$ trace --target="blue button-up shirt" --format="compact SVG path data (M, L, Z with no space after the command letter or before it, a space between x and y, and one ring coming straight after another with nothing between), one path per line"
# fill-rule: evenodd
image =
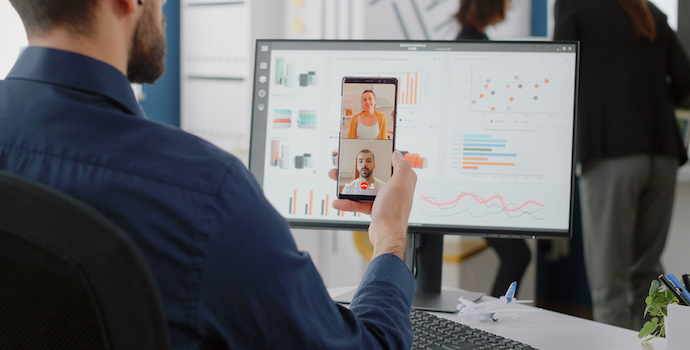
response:
M308 254L298 251L285 220L271 207L251 174L238 159L206 142L179 129L146 120L125 76L114 67L82 55L48 48L28 47L5 80L0 82L0 168L44 183L82 200L107 216L131 236L147 259L161 289L174 347L179 349L208 348L342 349L409 348L413 342L408 314L414 289L414 279L403 261L392 255L381 256L371 263L349 310L333 304Z

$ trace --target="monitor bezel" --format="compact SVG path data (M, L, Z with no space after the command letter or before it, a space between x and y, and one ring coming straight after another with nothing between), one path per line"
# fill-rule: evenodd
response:
M408 232L416 234L454 235L507 238L557 239L562 238L568 239L572 237L574 221L574 207L576 172L576 143L577 132L580 53L580 45L578 41L547 41L527 40L505 41L425 41L403 40L325 40L283 39L257 39L255 47L250 130L250 144L248 162L248 167L261 187L263 188L263 173L266 142L266 121L255 117L257 110L257 92L260 73L258 68L261 46L271 43L289 44L293 46L304 45L354 45L397 44L403 52L414 48L415 51L422 47L441 47L459 44L482 47L488 44L510 47L512 45L546 45L551 46L574 45L575 62L574 81L573 117L571 166L569 222L567 230L543 229L508 229L500 227L492 228L481 228L469 226L421 225L412 224L408 226ZM369 223L345 221L340 222L317 220L310 220L286 218L291 228L325 230L367 231ZM324 50L341 50L344 48L337 48L319 47ZM258 141L256 132L262 133L263 138ZM511 52L508 50L497 50L497 52ZM256 164L261 168L260 174ZM477 50L485 52L491 50Z

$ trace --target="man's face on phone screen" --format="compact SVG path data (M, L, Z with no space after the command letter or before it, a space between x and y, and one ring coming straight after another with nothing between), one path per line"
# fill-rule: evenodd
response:
M357 157L357 168L360 174L360 176L366 179L370 177L373 173L373 172L375 166L374 157L373 153L367 152L360 152Z

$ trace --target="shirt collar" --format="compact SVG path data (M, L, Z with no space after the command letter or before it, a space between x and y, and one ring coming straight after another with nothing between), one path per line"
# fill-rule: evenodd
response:
M129 81L126 76L114 67L101 61L76 53L49 48L32 46L25 49L20 56L12 69L5 79L18 79L38 81L103 95L130 111L133 115L146 119L145 114L136 100Z

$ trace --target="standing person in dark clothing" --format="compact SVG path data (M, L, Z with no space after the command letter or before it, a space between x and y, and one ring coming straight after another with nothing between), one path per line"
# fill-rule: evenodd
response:
M490 40L485 33L487 26L497 24L503 21L507 12L511 6L511 0L461 0L460 9L455 17L463 28L455 40ZM491 290L491 295L497 297L502 295L511 282L521 280L531 259L531 252L524 239L486 238L487 243L494 249L500 260L500 265Z
M594 320L618 326L637 328L641 323L650 282L663 272L660 259L665 243L672 210L677 168L688 160L682 143L674 113L675 107L690 93L690 63L673 30L668 26L666 15L650 2L639 0L558 0L555 6L555 39L579 40L581 44L581 60L579 93L577 155L581 174L579 179L582 215L585 261L593 302Z

